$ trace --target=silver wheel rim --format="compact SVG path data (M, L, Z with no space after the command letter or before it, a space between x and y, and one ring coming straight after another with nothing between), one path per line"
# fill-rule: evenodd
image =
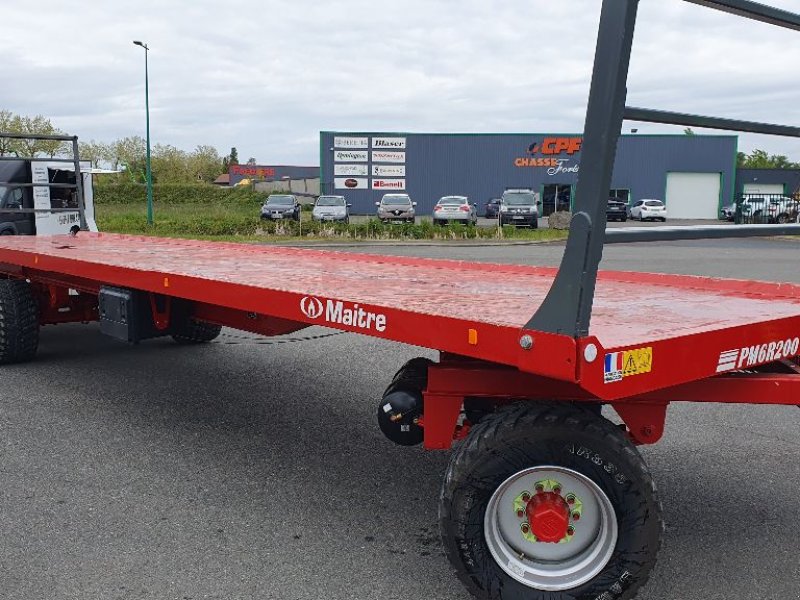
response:
M488 503L484 519L484 536L491 554L502 570L512 578L531 588L546 591L561 591L575 588L589 581L602 571L611 559L618 539L618 524L612 504L604 492L591 479L573 470L555 466L542 466L523 470L506 479L495 491ZM523 511L525 494L536 495L537 483L547 492L558 493L566 502L568 497L581 508L569 514L571 533L557 543L536 541L536 537L531 531L528 516L520 517L518 511ZM573 520L575 512L580 520ZM567 511L573 511L574 503Z

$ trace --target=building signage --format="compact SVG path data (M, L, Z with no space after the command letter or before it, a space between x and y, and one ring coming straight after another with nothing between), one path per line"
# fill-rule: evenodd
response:
M571 163L569 159L557 159L556 165L547 169L547 175L552 176L562 173L570 173L577 174L579 171L579 165L576 163Z
M406 173L406 169L405 165L372 165L372 175L378 177L405 177Z
M242 165L230 165L230 175L242 175L248 177L275 177L275 167L265 167Z
M406 137L372 137L372 148L377 149L406 149Z
M334 175L339 176L368 176L368 166L365 164L336 164L334 167Z
M534 142L526 149L526 156L517 157L514 161L515 166L521 168L531 167L536 168L546 168L548 176L553 176L563 173L579 173L579 164L573 161L574 155L580 152L583 138L579 137L545 137L541 143Z
M359 149L364 149L368 148L368 137L334 137L334 148Z
M339 162L368 162L368 152L359 150L336 150L334 153L334 161Z
M405 179L372 179L372 189L377 190L405 190Z
M557 155L567 154L571 156L581 150L583 138L579 137L548 137L543 139L541 145L534 143L529 146L528 150L528 154Z
M368 178L348 177L334 177L335 189L368 189Z
M393 151L374 151L372 153L372 162L405 163L405 152Z

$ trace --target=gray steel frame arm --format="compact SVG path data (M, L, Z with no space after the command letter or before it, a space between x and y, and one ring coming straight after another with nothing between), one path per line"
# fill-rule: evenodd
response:
M605 242L624 242L797 234L800 226L781 225L749 227L659 228L606 231L606 206L618 140L624 118L758 132L797 137L799 128L625 107L627 77L639 0L603 0L593 72L585 123L581 167L576 188L575 209L565 250L558 272L546 297L526 325L527 329L576 337L588 336L598 270ZM800 31L800 15L795 14L746 0L685 0L697 4Z
M800 235L800 224L765 224L763 225L726 225L692 226L644 227L634 227L607 229L605 233L605 244L662 241L759 237Z
M704 116L673 112L632 107L625 107L624 119L635 121L662 123L745 132L749 132L790 137L800 137L800 127L789 126L730 119Z
M577 337L587 336L588 332L598 268L602 255L606 217L605 209L617 145L622 123L626 94L626 83L638 5L638 0L603 0L595 58L584 132L584 141L581 156L582 169L577 182L575 203L576 213L572 219L564 256L552 286L540 307L528 322L525 328Z
M778 26L800 31L800 15L784 10L747 0L683 0L688 2L755 20Z

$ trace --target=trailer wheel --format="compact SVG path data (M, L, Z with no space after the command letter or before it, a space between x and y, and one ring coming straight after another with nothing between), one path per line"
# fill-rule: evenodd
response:
M619 428L584 408L568 404L527 402L513 405L483 419L451 457L440 497L440 526L446 553L459 577L477 598L499 600L563 600L630 599L645 582L656 560L662 533L661 509L650 473L639 453Z
M0 364L4 364L28 361L34 358L38 348L39 332L39 318L38 307L29 284L22 280L6 279L0 281Z
M221 331L222 326L192 319L188 319L176 327L176 331L172 335L173 340L180 344L196 344L209 342L217 338Z

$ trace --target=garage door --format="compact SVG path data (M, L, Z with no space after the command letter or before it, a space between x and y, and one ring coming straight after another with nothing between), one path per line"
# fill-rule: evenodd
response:
M743 194L782 195L784 194L784 184L769 184L749 183L745 183L743 187Z
M714 219L718 217L720 196L721 173L686 173L674 172L667 174L666 202L668 218L706 219Z

